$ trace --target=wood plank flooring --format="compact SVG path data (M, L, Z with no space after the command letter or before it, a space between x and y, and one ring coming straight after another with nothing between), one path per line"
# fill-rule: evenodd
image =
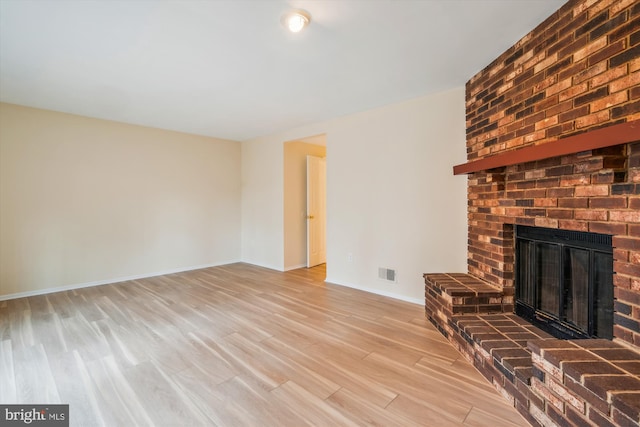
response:
M425 319L423 307L344 287L324 283L325 266L282 273L244 263L0 302L0 403L69 403L71 425L262 426L522 426L528 424Z

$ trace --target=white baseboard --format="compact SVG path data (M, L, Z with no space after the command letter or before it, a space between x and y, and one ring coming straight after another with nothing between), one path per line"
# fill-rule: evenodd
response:
M226 262L192 266L136 275L120 277L76 284L17 293L0 295L0 301L47 294L56 292L65 291L121 282L142 279L164 275L177 273L243 262L240 259ZM424 305L423 299L417 299L394 293L373 289L358 285L333 280L327 277L325 282L355 289L420 305ZM277 271L286 271L306 267L306 265L294 266L289 267L285 270L271 266L252 263L247 263L249 264Z
M331 279L327 277L324 281L328 283L351 288L356 289L367 292L407 302L424 306L424 300L408 297L403 295L390 292L382 291L377 289L373 289L358 285L336 281Z
M246 261L242 260L244 261L239 261L247 264L272 270L282 272L286 271L281 267L278 267L271 265L264 264L252 262L250 261Z
M119 277L95 281L88 282L43 289L10 294L0 295L0 301L41 295L64 291L79 289L88 287L97 286L121 282L148 278L152 277L183 272L201 269L241 262L240 260L233 261L184 267L156 272L129 276Z

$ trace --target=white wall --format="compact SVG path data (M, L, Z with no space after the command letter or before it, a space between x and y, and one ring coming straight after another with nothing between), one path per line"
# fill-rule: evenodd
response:
M284 233L283 229L284 207L284 187L283 183L284 169L283 142L289 139L268 141L256 140L243 142L241 149L242 174L241 235L241 257L244 262L279 270L283 270L284 262Z
M466 272L466 177L452 175L452 165L466 162L465 143L464 88L457 89L323 122L242 143L242 256L244 261L283 270L283 142L326 132L327 143L327 281L359 288L416 302L423 302L424 286L422 274L426 272ZM396 268L398 272L398 283L388 283L377 279L378 267Z
M108 282L128 277L137 277L237 261L240 257L240 143L143 127L0 103L0 296L37 293L56 288Z

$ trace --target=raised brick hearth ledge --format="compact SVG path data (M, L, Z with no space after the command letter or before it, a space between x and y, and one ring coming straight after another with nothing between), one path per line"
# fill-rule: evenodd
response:
M426 316L434 325L497 389L532 425L549 426L640 426L640 354L613 341L597 339L589 340L559 340L513 314L512 296L506 296L497 288L471 275L470 274L425 274L425 300Z

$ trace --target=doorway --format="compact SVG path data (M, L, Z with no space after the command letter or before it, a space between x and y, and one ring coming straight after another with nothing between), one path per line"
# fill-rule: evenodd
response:
M308 267L307 254L309 247L309 240L307 236L307 226L309 221L316 219L316 214L307 211L307 156L326 159L326 136L321 135L284 142L284 213L283 217L284 243L284 271ZM323 195L322 204L326 206L326 174L318 184L324 187L315 191ZM322 227L317 232L322 233L322 238L326 239L326 227ZM314 219L306 218L313 215Z

